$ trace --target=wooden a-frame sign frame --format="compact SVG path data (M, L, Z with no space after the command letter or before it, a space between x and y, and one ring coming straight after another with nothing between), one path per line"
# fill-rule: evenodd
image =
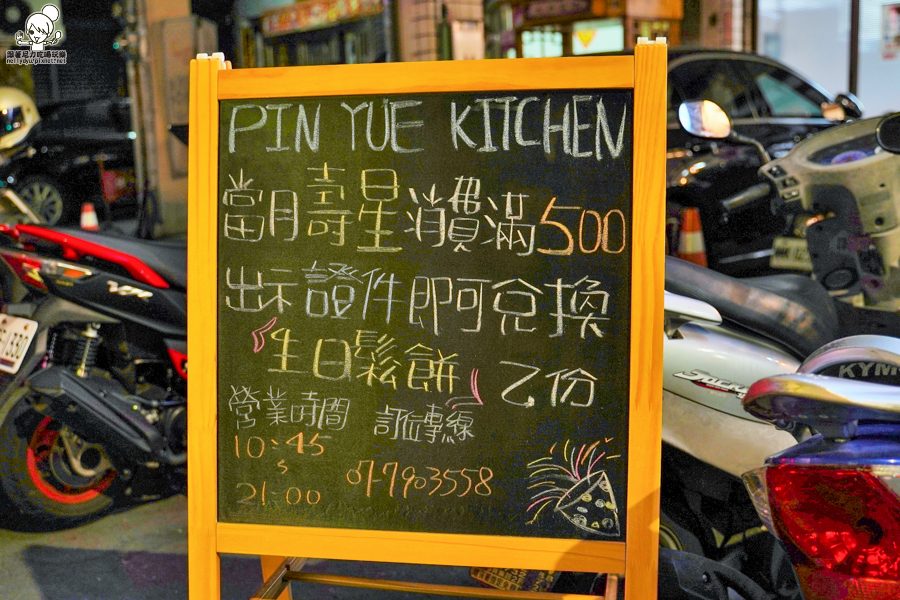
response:
M651 600L657 595L658 525L660 471L664 253L664 183L666 116L666 44L639 42L632 56L275 68L233 70L220 54L191 61L188 240L190 379L188 502L189 590L191 600L220 598L219 552L259 555L271 566L273 557L304 557L446 565L624 573L626 600ZM230 99L444 92L609 89L634 89L632 270L630 362L631 366L626 543L559 539L362 530L221 523L217 521L217 262L219 101Z

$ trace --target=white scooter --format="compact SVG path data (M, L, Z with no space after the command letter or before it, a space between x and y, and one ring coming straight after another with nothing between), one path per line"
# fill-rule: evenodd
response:
M799 591L786 556L772 536L759 534L765 532L740 479L741 474L764 463L765 458L798 442L790 432L754 418L743 410L741 402L750 384L762 378L795 372L803 359L825 344L839 338L858 333L900 334L900 318L895 314L843 306L840 311L822 285L802 275L782 275L740 280L667 256L665 305L666 331L664 350L661 545L695 553L721 562L749 576L777 598L798 598Z

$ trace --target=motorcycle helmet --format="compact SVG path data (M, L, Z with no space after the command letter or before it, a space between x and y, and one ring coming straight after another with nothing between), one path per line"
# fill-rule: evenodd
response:
M0 150L6 150L14 147L22 142L40 121L40 115L32 98L24 92L18 89L10 87L0 87Z

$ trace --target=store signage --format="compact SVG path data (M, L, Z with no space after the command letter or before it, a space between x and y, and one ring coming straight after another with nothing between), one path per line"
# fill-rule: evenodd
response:
M268 12L263 15L261 22L262 33L266 36L274 36L297 32L324 28L348 20L380 13L382 9L381 0L309 0Z
M591 0L537 0L539 1L529 3L525 9L525 18L529 20L548 19L567 16L579 15L591 12L592 4Z
M900 53L900 4L883 5L882 38L882 53L885 60L894 58L896 54Z

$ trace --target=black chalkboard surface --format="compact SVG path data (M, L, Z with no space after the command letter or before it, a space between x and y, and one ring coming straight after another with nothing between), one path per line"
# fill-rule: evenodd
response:
M454 93L220 101L218 264L218 521L223 522L625 541L628 438L633 90Z

